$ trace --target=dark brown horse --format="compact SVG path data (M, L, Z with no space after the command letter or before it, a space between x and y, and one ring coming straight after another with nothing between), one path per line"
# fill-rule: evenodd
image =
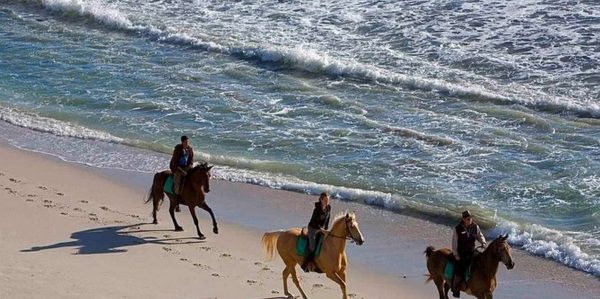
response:
M496 275L498 268L499 262L503 262L508 270L513 269L515 264L512 259L510 247L506 241L508 235L498 237L486 248L484 252L474 257L472 263L470 277L466 283L466 287L461 290L480 299L494 299L492 294L496 287ZM445 277L444 272L446 264L450 260L455 261L451 250L446 248L437 250L431 245L424 252L427 258L427 266L429 273L429 277L426 282L433 280L438 290L440 299L448 299L448 292L450 287L452 277Z
M200 231L195 211L195 207L199 207L207 211L211 216L213 224L213 233L218 234L217 222L211 209L205 202L205 193L210 192L209 181L211 175L210 171L213 166L209 166L205 163L196 166L188 171L180 196L166 193L170 201L169 212L175 227L175 231L183 231L182 227L178 225L175 216L175 208L178 204L182 204L188 206L198 233L199 238L202 240L207 238ZM152 215L154 224L158 224L156 214L164 198L164 185L166 180L173 173L169 170L165 170L154 175L153 183L148 196L146 203L153 201L153 210Z

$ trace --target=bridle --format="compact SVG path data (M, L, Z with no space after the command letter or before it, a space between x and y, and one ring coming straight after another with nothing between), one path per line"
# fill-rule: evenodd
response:
M343 221L345 221L345 229L346 233L345 236L339 236L332 233L333 232L328 233L326 238L330 236L335 238L339 238L347 240L351 240L351 242L355 242L356 239L355 238L353 235L351 230L350 230L348 222L353 220L351 219L353 218L347 218Z

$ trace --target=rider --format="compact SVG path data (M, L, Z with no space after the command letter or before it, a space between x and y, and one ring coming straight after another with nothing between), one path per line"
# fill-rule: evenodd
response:
M170 168L173 173L174 177L174 185L173 190L175 194L180 195L183 183L183 179L187 174L193 163L193 150L189 143L189 138L184 135L180 138L181 140L181 144L176 145L174 149L172 157L170 163Z
M484 247L487 245L484 237L478 225L473 220L471 213L467 210L462 213L462 221L455 227L452 240L452 248L454 256L456 260L456 264L452 286L452 293L454 297L459 298L460 296L460 288L462 280L466 267L468 267L475 252L475 241L477 241Z
M318 202L315 202L315 207L313 211L312 216L308 225L308 241L309 247L305 254L304 260L302 264L302 269L306 272L308 272L308 265L314 256L314 252L316 248L316 237L319 232L323 230L327 230L329 224L331 207L329 204L329 194L326 192L322 192L320 196Z

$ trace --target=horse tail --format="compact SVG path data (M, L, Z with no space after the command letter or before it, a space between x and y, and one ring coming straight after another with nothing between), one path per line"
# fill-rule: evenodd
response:
M268 232L264 234L263 235L261 241L263 249L267 258L267 260L272 260L273 258L274 253L276 250L276 243L281 233L281 231L277 231L275 232Z
M428 259L431 255L435 250L436 249L432 246L428 246L424 252L424 254L425 254Z
M144 203L147 204L152 200L157 211L164 200L164 185L165 181L169 174L164 174L161 172L159 172L154 175L153 179L153 183L149 190L148 195Z

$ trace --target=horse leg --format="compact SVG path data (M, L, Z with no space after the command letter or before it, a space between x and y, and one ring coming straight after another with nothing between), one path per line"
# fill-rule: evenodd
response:
M216 220L214 214L212 210L206 203L207 202L203 202L200 206L199 204L200 207L209 213L212 219L213 225L213 233L218 234L218 228Z
M160 200L155 197L154 196L153 203L153 209L152 213L153 221L152 223L154 224L158 224L157 217L158 216L156 216Z
M176 220L175 215L174 213L176 204L175 203L173 200L170 200L169 212L175 227L175 231L183 231L183 227L179 226Z
M437 277L433 279L433 280L437 288L439 296L439 299L448 299L447 295L448 291L448 289L446 289L447 283L444 282L443 278L439 277Z
M200 232L198 221L196 214L195 213L195 206L191 205L189 205L189 209L193 219L193 221L196 227L198 235L200 240L203 240L207 238Z
M444 282L444 299L449 299L448 294L449 291L451 287L450 286L448 283L449 282Z
M293 295L289 293L288 287L287 280L290 274L290 270L289 272L287 265L283 270L282 274L284 289L284 294L289 298L293 298Z
M347 299L347 290L345 281L341 279L341 277L336 273L327 273L327 277L339 284L341 288L343 295L343 299Z
M291 274L292 275L292 279L294 283L300 292L302 296L303 299L308 299L304 291L301 287L299 283L299 278L298 280L297 274L295 269L295 265L292 266L287 268L291 269L289 271Z

